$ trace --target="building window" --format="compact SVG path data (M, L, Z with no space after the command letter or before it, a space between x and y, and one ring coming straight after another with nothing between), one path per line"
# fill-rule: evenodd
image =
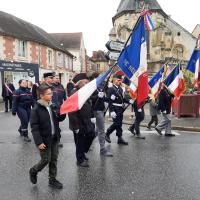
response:
M97 64L97 71L101 70L100 69L100 64Z
M50 50L48 50L48 64L51 65L52 65L52 51Z
M27 42L25 41L19 40L18 43L18 56L21 57L26 57L27 55Z
M57 65L59 66L63 66L63 54L61 52L57 52Z

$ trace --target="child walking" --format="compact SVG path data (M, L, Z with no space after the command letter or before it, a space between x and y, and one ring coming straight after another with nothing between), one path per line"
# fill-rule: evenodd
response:
M155 124L155 128L158 124L158 115L157 117L158 113L158 108L157 110L158 105L156 101L156 99L151 99L149 105L149 109L151 117L151 119L147 126L148 129L151 130L151 126L154 122Z
M31 112L31 116L30 120L31 130L35 144L39 150L40 154L41 160L29 170L29 174L30 180L33 184L37 184L37 174L47 165L49 165L49 186L54 187L52 188L62 189L63 185L56 179L57 171L58 146L58 144L60 137L59 121L63 121L67 115L60 115L55 111L57 110L51 102L52 96L52 91L50 87L45 85L41 85L38 89L39 94L40 98L35 105Z

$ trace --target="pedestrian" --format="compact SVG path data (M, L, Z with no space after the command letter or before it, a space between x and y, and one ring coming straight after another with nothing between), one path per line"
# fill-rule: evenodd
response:
M123 145L128 145L128 142L125 141L122 136L122 131L123 133L122 126L123 114L124 110L124 106L126 101L123 96L123 89L121 88L122 80L122 75L115 73L112 80L113 82L113 86L108 89L108 96L109 102L110 114L112 118L113 122L113 124L107 129L105 138L108 143L111 143L110 134L111 136L112 132L116 130L116 135L118 138L118 139L117 143Z
M8 107L11 111L12 107L12 99L13 93L15 90L15 88L13 84L8 80L6 80L2 88L2 94L3 100L5 103L5 112L8 112Z
M48 72L43 74L44 82L40 85L45 85L51 87L51 88L53 92L52 101L57 108L57 110L59 110L59 106L60 106L58 102L58 93L57 93L54 85L55 75L56 75L55 72ZM59 142L59 146L58 144L59 147L63 147L63 144Z
M52 102L57 105L58 109L60 109L60 107L66 99L66 92L63 86L60 81L59 75L55 75L53 78L53 95Z
M75 83L71 80L73 79L69 79L69 83L68 81L66 88L67 92L67 96L70 96L71 92L75 86Z
M158 110L160 110L162 114L162 119L159 124L155 127L155 130L159 133L157 134L162 135L162 130L165 130L165 136L175 136L171 131L171 115L170 117L171 109L171 105L174 98L174 95L168 90L166 86L163 85L159 95L158 98Z
M77 166L84 167L89 167L88 160L88 159L85 154L88 153L89 150L95 137L95 122L92 110L92 104L90 99L88 99L84 104L81 109L77 111L72 113L68 113L69 121L69 126L70 130L72 130L74 134L74 138L76 146L76 150ZM84 86L84 85L88 83L88 79L82 79L77 82L74 89L73 88L72 94L74 93Z
M157 117L158 113L158 107L157 100L156 98L152 98L151 100L150 98L149 107L149 108L151 119L147 126L148 129L151 130L151 126L154 122L155 124L155 128L158 124L158 115Z
M144 104L139 108L137 104L137 97L136 100L135 100L133 105L133 109L135 113L135 119L134 123L127 129L136 137L134 138L141 139L145 139L145 137L141 135L140 129L140 125L141 123L144 119L145 115L144 108Z
M19 89L16 90L13 94L13 98L12 115L14 116L17 114L20 120L21 124L18 130L21 136L23 136L25 142L31 142L31 140L28 136L28 125L30 117L31 107L32 105L33 107L33 100L32 95L28 88L27 87L27 81L23 79L22 78L19 82Z
M37 101L38 99L39 101L38 87L39 89L40 83L34 83L32 87L32 96L34 101L34 105Z
M94 114L95 119L96 117L96 132L98 136L98 140L100 145L100 155L110 157L114 156L113 155L108 147L106 149L105 142L105 118L104 114L105 110L105 102L107 102L107 98L104 91L106 90L105 82L103 82L97 89L93 94L91 97L92 103L92 107ZM91 76L93 76L93 79L98 77L99 73L95 73Z
M41 85L38 89L40 97L40 100L38 100L31 112L31 117L30 122L32 135L35 143L40 153L41 160L31 168L30 168L29 172L30 180L33 184L37 184L37 174L47 165L49 165L49 186L54 187L52 188L62 189L63 185L56 179L57 173L58 146L58 142L60 137L59 121L63 121L67 115L60 115L54 107L54 106L51 102L52 96L53 94L51 89L49 86Z

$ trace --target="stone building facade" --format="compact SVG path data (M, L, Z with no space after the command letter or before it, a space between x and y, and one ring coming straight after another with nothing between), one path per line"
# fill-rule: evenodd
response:
M155 27L155 30L148 32L148 63L149 73L155 73L161 66L163 64L170 61L175 64L177 62L181 60L185 65L188 61L195 46L196 37L190 33L186 30L163 11L159 4L157 0L121 0L116 14L113 18L113 27L110 32L110 40L119 41L125 42L129 36L136 22L139 17L141 11L144 6L148 8L152 13L151 17Z

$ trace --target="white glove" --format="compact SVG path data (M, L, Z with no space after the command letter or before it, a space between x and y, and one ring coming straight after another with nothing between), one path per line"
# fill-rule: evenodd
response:
M96 118L91 118L91 122L95 124L96 122Z
M165 110L161 113L166 114L168 112Z
M132 100L131 98L129 101L130 104L133 104L134 102L133 98Z
M98 95L99 98L103 98L104 96L104 92L99 92Z
M79 129L73 131L77 134L78 134L79 130Z
M110 99L111 97L111 100L115 100L116 98L116 96L115 95L111 95Z
M142 112L142 111L141 107L139 110L138 108L138 112Z
M117 116L115 112L112 112L110 113L112 118L116 118Z

